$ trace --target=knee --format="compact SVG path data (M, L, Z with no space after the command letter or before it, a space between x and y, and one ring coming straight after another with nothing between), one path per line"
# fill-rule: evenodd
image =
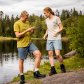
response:
M35 57L37 58L41 58L41 56L42 56L40 51L39 51L35 53Z
M56 55L57 60L58 59L62 59L62 56L60 55Z
M53 52L48 52L49 57L52 57L53 56Z
M19 59L19 63L23 63L24 61L24 59Z
M19 65L23 65L24 61L25 60L19 59Z

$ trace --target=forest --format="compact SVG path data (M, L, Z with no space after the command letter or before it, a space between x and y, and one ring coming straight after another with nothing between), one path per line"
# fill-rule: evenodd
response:
M55 15L59 16L61 19L63 25L63 29L62 36L65 37L69 38L69 41L64 44L68 47L63 46L64 50L64 52L68 50L68 51L75 50L76 50L78 54L80 57L84 57L84 13L83 15L82 11L78 11L74 8L70 10L62 10L61 14L58 10L55 11ZM15 18L13 14L10 18L9 15L5 15L3 11L0 10L0 36L7 37L12 37L14 38L15 36L13 28L14 22L16 22L19 18L18 14ZM38 16L34 14L33 14L29 16L29 19L28 19L31 26L35 26L37 29L32 36L34 38L42 38L46 30L45 19L46 18L42 15Z

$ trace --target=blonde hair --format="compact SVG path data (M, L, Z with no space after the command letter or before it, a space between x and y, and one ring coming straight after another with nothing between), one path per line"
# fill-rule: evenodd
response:
M24 15L28 15L28 12L25 10L23 10L20 15L20 17L23 17Z
M55 15L51 8L50 7L46 7L45 9L44 7L44 11L49 12L53 15Z

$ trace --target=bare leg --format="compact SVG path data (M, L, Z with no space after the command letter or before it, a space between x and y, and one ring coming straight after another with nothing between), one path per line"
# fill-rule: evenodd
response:
M63 59L61 55L60 54L60 50L55 50L56 57L60 63L60 68L62 73L65 73L66 71L65 67L63 63Z
M22 73L23 73L24 67L23 62L24 64L24 60L20 59L19 60L19 72Z
M53 54L53 50L49 50L48 52L50 63L51 67L50 71L49 76L53 75L57 73L54 66L54 59Z
M54 61L53 52L54 51L50 50L48 52L50 63L51 66L54 66Z
M39 50L35 50L33 53L35 57L35 66L34 64L35 68L39 68L40 67L41 57L41 52Z
M56 57L58 61L62 64L63 63L63 59L60 53L60 50L55 50Z
M41 52L39 50L35 50L33 53L35 57L35 61L34 74L34 78L43 78L47 76L43 74L42 73L41 75L38 69L40 67L41 57Z

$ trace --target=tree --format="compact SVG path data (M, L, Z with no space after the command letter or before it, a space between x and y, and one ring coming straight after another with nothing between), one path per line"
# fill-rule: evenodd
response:
M57 11L56 9L55 14L56 16L60 16L58 9Z
M75 9L74 7L72 14L72 16L78 16L78 13Z
M10 34L14 37L15 36L13 27L14 25L14 15L12 15L10 21Z
M81 16L82 15L82 11L80 11L79 15Z
M4 15L3 11L0 11L0 19L2 19L3 13Z
M42 31L42 27L40 18L39 20L38 18L35 22L35 27L37 28L36 33L36 38L37 38L41 37Z
M41 14L40 17L39 17L42 22L44 19L44 18Z
M61 17L62 20L64 20L70 17L69 11L67 10L62 10Z
M84 57L84 16L81 16L76 19L74 24L76 24L76 26L72 25L73 26L69 28L68 27L66 31L68 36L69 36L70 40L70 49L74 50L75 49L76 49L79 55L80 56Z

